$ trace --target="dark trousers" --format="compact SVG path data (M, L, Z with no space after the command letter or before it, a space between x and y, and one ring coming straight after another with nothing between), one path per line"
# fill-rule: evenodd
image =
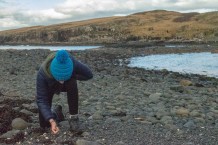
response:
M69 80L64 82L64 84L60 84L59 82L56 82L53 87L53 89L49 94L48 96L49 100L48 99L50 107L52 106L52 101L54 94L59 94L61 92L67 92L67 100L69 109L69 113L72 115L78 114L78 92L77 81L73 78L72 78ZM50 123L49 122L45 120L41 112L39 110L39 117L40 127L44 128L46 127L50 127Z

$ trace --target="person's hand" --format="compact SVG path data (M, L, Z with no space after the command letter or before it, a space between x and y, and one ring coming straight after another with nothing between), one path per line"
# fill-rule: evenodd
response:
M50 119L49 121L51 125L51 131L53 134L57 134L59 131L59 129L56 123L53 119Z

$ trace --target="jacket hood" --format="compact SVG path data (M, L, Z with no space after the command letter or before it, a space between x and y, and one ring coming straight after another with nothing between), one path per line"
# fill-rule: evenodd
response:
M53 77L50 71L50 65L52 61L55 56L55 52L54 52L50 54L49 54L45 60L42 64L42 66L41 66L45 74L48 78L53 78Z

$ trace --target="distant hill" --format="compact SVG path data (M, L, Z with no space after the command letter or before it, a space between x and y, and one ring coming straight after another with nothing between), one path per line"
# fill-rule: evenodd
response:
M122 17L110 17L94 19L89 20L65 23L55 25L45 26L41 26L29 27L4 31L0 31L0 44L59 44L57 43L66 44L93 44L112 43L132 41L197 41L201 41L205 42L210 41L218 41L218 12L198 13L182 13L170 11L160 10L151 11L138 13Z

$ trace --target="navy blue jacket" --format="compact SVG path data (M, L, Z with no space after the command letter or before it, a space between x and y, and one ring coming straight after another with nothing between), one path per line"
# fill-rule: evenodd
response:
M53 53L49 55L43 63L40 68L37 75L36 90L36 100L38 107L44 118L47 121L52 118L54 118L53 114L52 114L49 100L49 93L53 91L53 84L58 82L51 76L50 69L49 69L51 61L52 61L55 55L55 53ZM72 76L73 77L77 80L87 80L92 78L93 76L93 75L90 69L84 64L78 61L71 56L74 66Z

